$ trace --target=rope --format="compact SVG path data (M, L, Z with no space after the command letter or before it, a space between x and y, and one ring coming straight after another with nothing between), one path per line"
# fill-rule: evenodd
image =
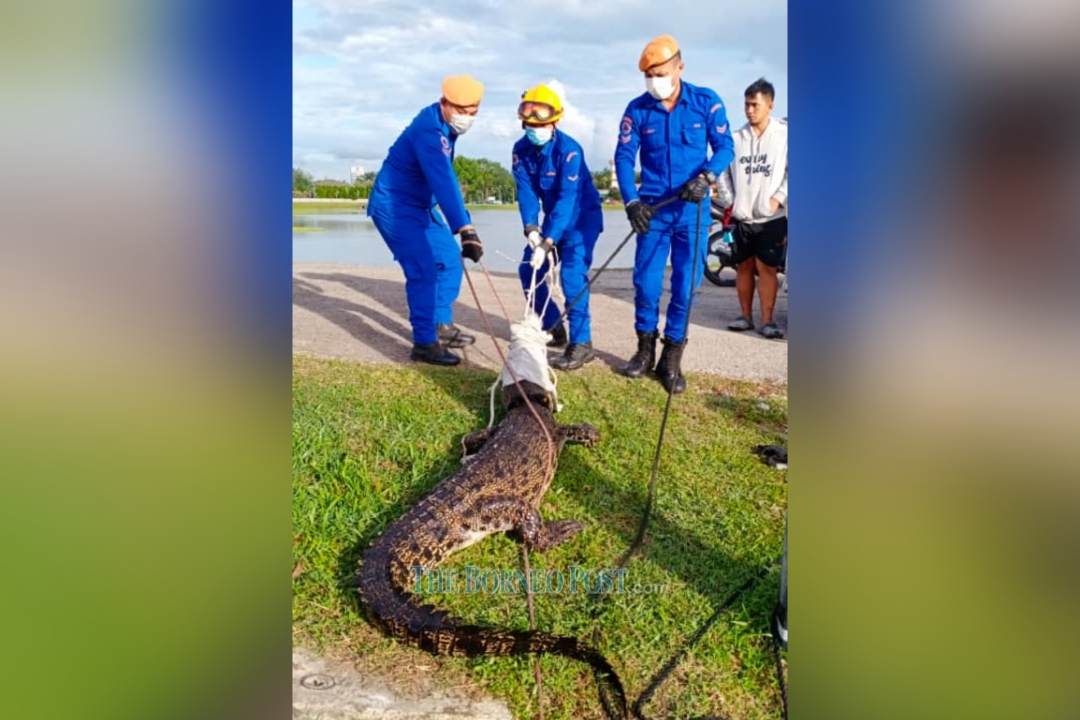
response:
M643 707L670 676L678 664L685 656L704 636L726 610L740 598L764 574L763 569L748 579L720 605L710 618L699 628L683 648L670 659L634 703L632 710L637 720L648 720L642 711ZM617 569L625 569L627 564L641 547L654 506L656 483L659 462L674 393L674 382L668 391L652 466L644 511L633 540L617 565ZM688 338L691 313L693 309L701 244L701 225L704 201L697 203L697 219L691 279L691 288L683 337ZM592 617L594 623L593 644L599 645L600 635L598 623L600 600L603 596L599 594L594 597ZM786 689L782 675L779 648L774 637L774 647L783 702L785 720L787 716ZM603 271L634 233L632 231L574 300L575 303ZM606 690L598 684L598 689L603 700L607 702ZM719 718L701 717L694 720L723 720ZM675 199L673 198L655 207L660 207ZM567 312L573 304L567 305Z
M648 703L659 688L673 672L679 663L704 636L721 615L725 611L746 592L758 577L756 574L747 580L719 606L713 614L698 630L682 649L673 656L657 674L635 702L632 709L634 716L640 720L646 720L642 710L643 706ZM711 720L711 718L698 718L698 720Z
M591 286L594 281L599 277L627 243L637 234L633 229L631 232L626 236L609 257L601 266L574 299L568 303L556 324L561 323L567 315L572 307L584 296ZM678 196L674 196L655 205L651 206L654 211L667 205L678 199Z
M641 710L674 671L678 664L703 637L725 611L741 597L763 575L761 571L748 579L720 605L710 618L699 628L683 648L670 659L635 701L632 710L637 720L647 720ZM658 466L674 392L674 382L668 391L649 482L645 508L634 539L618 563L618 568L622 570L641 546L653 509ZM703 201L698 201L697 218L691 280L691 288L683 337L688 338L700 252ZM572 308L613 260L636 232L631 231L573 300L567 303L556 324L561 323ZM467 268L465 274L472 294L485 326L502 361L520 391L520 382L513 370L508 364L484 314ZM778 638L773 637L773 646L785 720L787 716L787 696ZM523 558L526 574L527 599L531 629L535 630L535 617L529 570L527 549L523 548ZM526 395L522 392L523 398L544 432L550 449L545 472L550 472L554 458L554 449L551 437ZM534 667L538 696L540 720L543 720L543 697L539 658L535 658ZM592 616L594 624L593 645L599 645L599 628L597 624L601 595L595 595ZM496 290L490 275L483 263L479 263L505 316L509 316ZM532 306L536 288L536 271L534 267L530 290L527 296L527 308ZM602 683L598 681L596 686L604 707L610 707L610 699ZM658 209L676 200L677 196L660 203L653 208ZM722 718L700 717L695 720L723 720ZM555 267L553 263L547 275L549 279Z
M543 307L536 311L542 317L553 300L553 295L556 289L556 280L561 270L561 260L558 253L557 247L553 247L550 252L554 259L547 258L549 269L539 284L536 277L540 269L532 266L531 262L523 261L519 265L530 265L532 272L530 286L526 293L526 306L525 315L533 307L536 293L540 285L546 282L551 287Z
M784 720L788 719L788 707L786 685L782 660L780 642L778 638L773 636L773 646L776 665L777 679L781 694Z
M660 430L653 461L644 512L634 539L618 564L618 568L622 569L640 547L650 518L654 501L656 480L659 461L673 396L674 382L668 391L665 407L662 417ZM693 282L696 278L701 234L700 226L702 211L702 204L698 202L697 223L697 230L695 236L695 247L690 298L688 302L687 314L683 337L687 339L688 335L690 317L693 307ZM656 207L660 207L670 201L670 199Z
M547 443L548 451L545 467L545 475L554 468L555 452L554 442L548 429L543 422L521 385L518 377L506 359L483 310L468 270L462 257L460 261L472 295L485 327L505 368L507 368L516 386L528 409L535 419L543 432ZM536 630L532 590L530 581L527 549L523 545L526 579L527 603L530 621L530 630ZM539 655L534 660L534 669L537 685L540 720L544 719L543 708L542 679ZM510 317L496 290L489 272L483 264L478 262L506 318Z
M535 614L533 596L531 584L531 574L528 551L527 547L523 543L522 547L523 563L525 574L525 581L527 593L527 603L530 626L530 630L536 631ZM537 696L539 720L544 720L544 712L543 689L542 678L540 666L540 657L539 655L534 658L534 675L537 686Z

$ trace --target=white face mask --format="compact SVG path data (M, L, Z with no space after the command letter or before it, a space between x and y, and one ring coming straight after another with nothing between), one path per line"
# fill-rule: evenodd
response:
M475 120L475 116L460 114L453 114L450 119L449 124L456 134L461 135L467 132Z
M645 82L646 88L649 94L656 99L663 100L671 96L674 91L674 86L670 76L662 76L660 77L646 77Z

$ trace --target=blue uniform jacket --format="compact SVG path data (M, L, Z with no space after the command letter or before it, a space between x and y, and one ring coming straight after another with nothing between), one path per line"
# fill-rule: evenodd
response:
M683 80L678 101L669 113L660 101L645 93L629 102L621 122L620 132L614 158L616 176L624 202L628 203L640 197L654 203L677 193L688 180L705 170L718 176L734 161L734 143L723 103L714 90L691 84ZM635 187L635 163L640 148L641 188ZM710 159L706 153L710 147L713 153Z
M429 210L437 204L445 217L451 231L456 234L462 227L471 223L471 218L465 206L459 183L453 168L454 147L457 136L444 120L437 102L420 111L389 149L388 155L377 175L372 195L380 191L390 204L399 204ZM369 202L369 216L372 208Z
M556 129L551 140L541 146L536 146L525 136L513 146L512 171L516 183L519 208L523 223L537 225L541 206L545 215L541 231L543 237L559 241L567 230L579 228L602 228L602 209L599 195L585 161L580 144L568 135Z

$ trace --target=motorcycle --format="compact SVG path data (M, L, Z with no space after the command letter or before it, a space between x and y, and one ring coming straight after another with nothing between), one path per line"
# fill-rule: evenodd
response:
M717 286L727 287L734 286L735 282L734 278L721 277L721 273L726 267L735 270L733 259L733 233L735 225L730 216L730 207L726 210L718 206L715 199L710 199L710 215L713 222L710 226L707 244L707 252L706 263L704 270L705 277ZM786 244L784 254L778 271L785 276L784 289L786 293Z

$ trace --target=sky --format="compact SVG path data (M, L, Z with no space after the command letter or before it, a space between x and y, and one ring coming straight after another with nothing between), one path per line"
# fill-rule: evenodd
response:
M646 43L658 34L673 34L682 49L685 81L715 89L726 106L731 127L736 130L746 122L741 98L747 85L763 76L777 87L774 116L787 116L787 0L618 0L460 0L451 3L426 0L297 0L293 7L293 164L318 178L349 180L351 166L377 171L392 143L421 109L438 100L444 75L470 74L484 83L484 98L475 124L456 144L457 155L489 158L509 167L512 146L523 134L515 111L522 92L538 83L557 82L566 110L559 128L581 143L590 172L604 169L614 153L620 120L629 101L644 92L644 79L636 64Z

